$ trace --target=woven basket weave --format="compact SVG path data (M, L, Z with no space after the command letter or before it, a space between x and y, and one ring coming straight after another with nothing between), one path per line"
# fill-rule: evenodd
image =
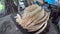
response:
M26 8L24 11L24 14L22 15L22 17L20 15L17 15L17 19L16 20L23 28L28 30L29 32L36 31L37 30L40 29L36 34L42 32L45 28L47 26L47 22L49 18L48 14L44 11L44 9L41 9L42 8L36 5L33 5ZM43 26L43 25L45 25ZM41 28L41 29L40 29Z

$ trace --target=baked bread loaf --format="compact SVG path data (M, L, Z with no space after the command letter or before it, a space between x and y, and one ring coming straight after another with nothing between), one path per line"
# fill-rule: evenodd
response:
M30 6L25 9L23 14L22 17L18 14L17 13L16 22L20 25L25 29L26 29L30 32L35 31L39 29L42 27L44 26L42 25L48 26L44 24L47 24L47 22L49 18L48 14L44 11L45 10L41 8L41 7L37 5L33 5L31 6ZM38 32L42 32L43 28L44 29L43 27L41 31Z

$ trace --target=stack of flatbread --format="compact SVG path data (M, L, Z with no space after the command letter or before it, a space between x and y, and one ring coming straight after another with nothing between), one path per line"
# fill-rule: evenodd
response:
M18 13L16 19L16 21L17 23L23 27L23 28L28 30L29 32L36 31L39 29L40 29L37 33L37 34L43 31L47 25L47 22L49 18L48 14L44 11L45 10L40 7L41 6L36 5L32 5L28 7L24 10L24 13L21 17Z

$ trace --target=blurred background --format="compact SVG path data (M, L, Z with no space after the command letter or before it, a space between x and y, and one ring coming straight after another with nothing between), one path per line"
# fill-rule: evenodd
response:
M36 4L42 7L46 10L47 13L49 13L50 17L49 21L50 23L49 23L51 27L50 27L50 31L49 34L57 34L58 33L59 34L60 33L60 0L54 0L55 1L51 0L52 2L51 3L50 2L46 3L48 1L44 0L44 4L42 6L41 3L38 0L0 0L0 21L1 23L5 21L4 19L9 19L9 17L6 17L6 16L10 16L10 18L15 23L15 26L17 26L16 28L18 27L19 28L15 22L16 19L14 19L14 16L16 16L18 12L20 15L24 13L24 10L27 7L31 5ZM1 27L3 26L0 26L1 29L0 29L0 33L1 33L1 30L2 30L2 33L3 33L4 28L2 29ZM51 24L52 24L52 27ZM14 28L14 27L11 27ZM3 18L5 18L3 19ZM1 25L1 24L0 25ZM3 24L4 25L4 24ZM11 24L10 24L11 25ZM9 26L10 27L10 26ZM47 27L48 28L48 27ZM20 30L20 29L19 29ZM53 31L52 30L53 30ZM52 31L52 32L51 31ZM6 32L5 32L6 33ZM45 32L46 33L46 32ZM53 33L52 33L53 32ZM19 34L20 34L20 33Z

